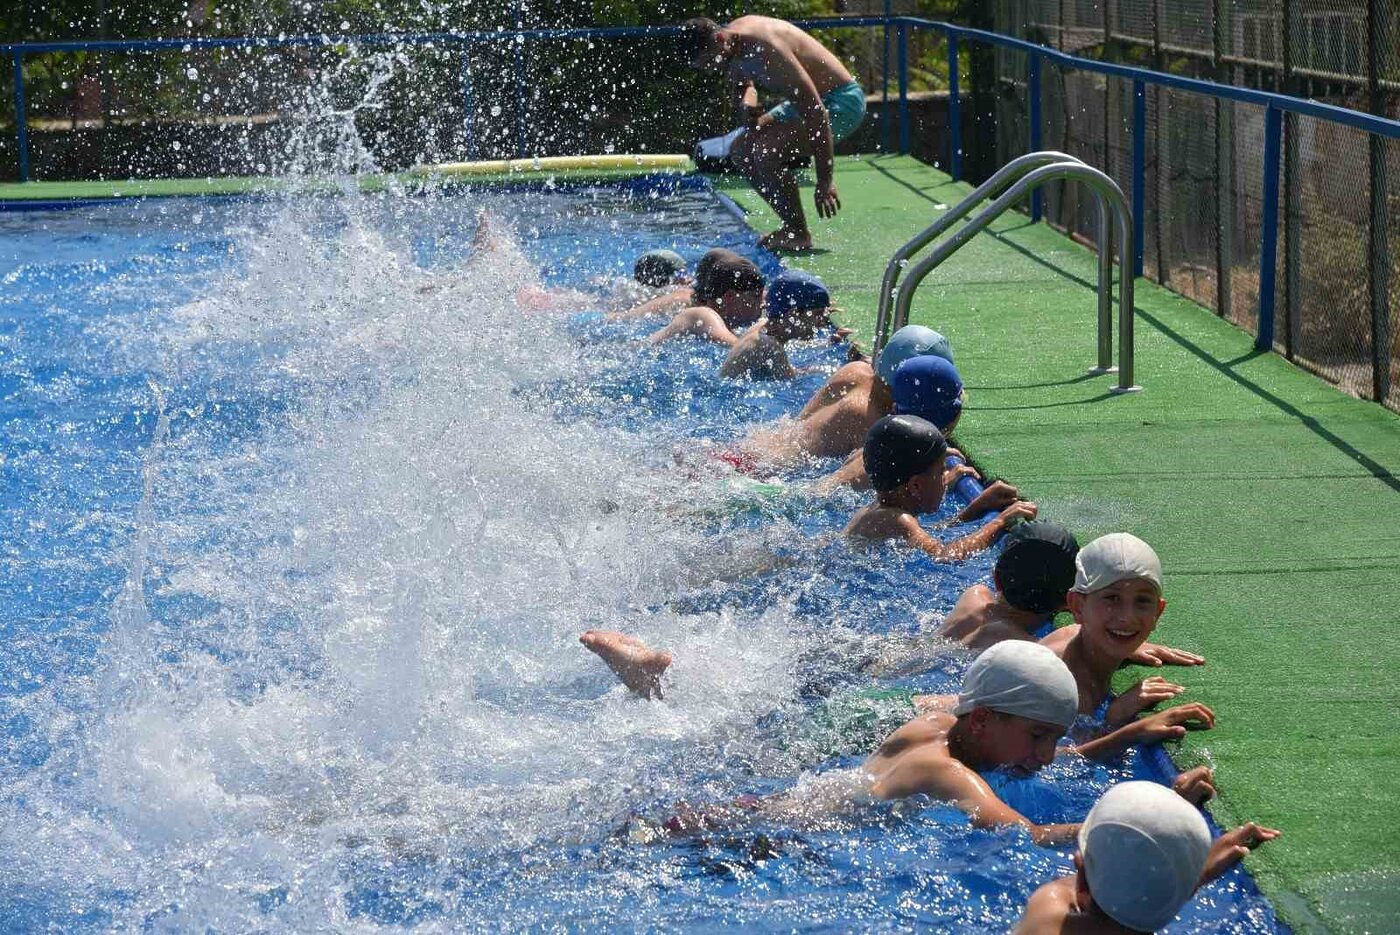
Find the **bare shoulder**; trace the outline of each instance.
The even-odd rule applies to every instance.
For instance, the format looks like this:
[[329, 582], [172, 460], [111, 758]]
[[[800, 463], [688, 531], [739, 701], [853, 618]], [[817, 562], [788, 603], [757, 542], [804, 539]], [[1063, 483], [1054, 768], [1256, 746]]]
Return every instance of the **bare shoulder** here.
[[1070, 923], [1070, 917], [1075, 911], [1074, 877], [1063, 877], [1045, 884], [1036, 889], [1028, 900], [1024, 914], [1013, 931], [1013, 935], [1056, 935], [1080, 930]]
[[912, 522], [914, 527], [918, 526], [917, 519], [904, 511], [874, 504], [864, 507], [854, 515], [845, 530], [846, 535], [853, 537], [874, 540], [881, 540], [895, 538], [907, 538], [910, 534], [908, 524]]

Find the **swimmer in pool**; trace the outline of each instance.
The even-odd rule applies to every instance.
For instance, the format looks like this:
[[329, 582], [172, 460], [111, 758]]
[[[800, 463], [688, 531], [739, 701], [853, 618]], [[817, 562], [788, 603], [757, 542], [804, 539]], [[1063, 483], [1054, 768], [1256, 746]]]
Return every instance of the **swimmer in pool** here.
[[[1158, 556], [1145, 541], [1124, 532], [1098, 538], [1077, 553], [1075, 581], [1066, 599], [1075, 624], [1057, 630], [1041, 641], [1063, 659], [1079, 685], [1081, 715], [1092, 715], [1109, 695], [1113, 674], [1143, 648], [1167, 605], [1162, 596], [1162, 569]], [[1148, 677], [1116, 697], [1108, 707], [1103, 727], [1106, 734], [1078, 744], [1083, 754], [1094, 757], [1112, 756], [1131, 744], [1179, 738], [1189, 730], [1211, 729], [1215, 714], [1205, 704], [1191, 703], [1172, 707], [1145, 718], [1137, 716], [1185, 692], [1185, 687], [1158, 677]], [[1197, 655], [1168, 647], [1156, 647], [1158, 664], [1201, 665], [1205, 660]]]
[[761, 318], [764, 282], [762, 275], [753, 262], [731, 251], [718, 248], [706, 253], [697, 266], [693, 297], [695, 304], [677, 313], [667, 325], [650, 336], [649, 343], [655, 345], [677, 337], [692, 336], [731, 346], [738, 342], [735, 330], [754, 323]]
[[[975, 827], [1024, 826], [1037, 844], [1053, 845], [1074, 839], [1079, 824], [1035, 824], [1002, 801], [980, 773], [997, 768], [1029, 776], [1055, 760], [1058, 740], [1076, 717], [1077, 689], [1072, 676], [1054, 654], [1035, 643], [1005, 642], [983, 653], [968, 670], [958, 696], [938, 696], [931, 707], [892, 733], [858, 769], [823, 773], [812, 797], [800, 790], [764, 798], [745, 796], [732, 805], [699, 809], [683, 806], [663, 827], [672, 834], [690, 834], [726, 824], [745, 811], [788, 820], [868, 802], [922, 795], [949, 802], [968, 814]], [[1174, 786], [1182, 796], [1199, 796], [1204, 768], [1182, 774]]]
[[946, 545], [931, 536], [919, 522], [918, 515], [938, 510], [944, 495], [944, 466], [948, 447], [941, 432], [925, 419], [909, 415], [884, 416], [869, 430], [864, 449], [865, 465], [878, 500], [855, 513], [843, 532], [851, 540], [877, 541], [898, 540], [924, 551], [938, 561], [957, 561], [989, 548], [1012, 523], [1021, 519], [1033, 519], [1037, 512], [1036, 504], [1017, 500], [1004, 507], [997, 516], [975, 532]]
[[819, 277], [799, 270], [787, 270], [775, 278], [766, 291], [764, 302], [765, 317], [744, 333], [730, 349], [718, 371], [722, 377], [761, 380], [790, 380], [798, 374], [786, 354], [785, 345], [790, 340], [809, 340], [819, 329], [830, 325], [830, 295]]
[[894, 334], [873, 365], [860, 360], [845, 364], [811, 397], [795, 419], [755, 430], [733, 448], [744, 458], [764, 467], [779, 467], [793, 464], [807, 458], [845, 457], [861, 447], [870, 426], [893, 411], [892, 381], [896, 370], [907, 358], [930, 353], [951, 357], [947, 339], [924, 326], [909, 325]]
[[634, 296], [634, 303], [627, 309], [609, 313], [606, 317], [610, 320], [628, 320], [665, 314], [672, 315], [682, 309], [696, 304], [691, 277], [687, 274], [685, 260], [673, 250], [657, 249], [643, 254], [634, 265], [634, 279], [639, 288], [650, 294]]
[[[895, 369], [891, 384], [894, 414], [914, 415], [929, 421], [948, 438], [959, 422], [966, 397], [961, 378], [953, 364], [944, 357], [933, 354], [920, 354], [905, 360]], [[840, 467], [817, 482], [814, 490], [820, 494], [832, 492], [842, 486], [849, 486], [856, 490], [869, 490], [870, 484], [864, 465], [863, 449], [857, 449]], [[980, 504], [978, 511], [967, 511], [967, 518], [974, 518], [991, 509], [997, 509], [1015, 499], [1015, 489], [1000, 482], [989, 487], [1000, 485], [1010, 491], [1009, 497], [998, 487], [998, 494], [989, 494], [989, 498], [999, 500], [999, 505]], [[963, 475], [977, 476], [977, 472], [969, 465], [961, 464], [945, 472], [945, 485], [951, 487]]]
[[[1043, 885], [1032, 894], [1012, 935], [1128, 935], [1154, 932], [1170, 923], [1199, 887], [1221, 875], [1252, 850], [1278, 837], [1281, 832], [1249, 823], [1224, 834], [1212, 843], [1209, 829], [1199, 811], [1177, 794], [1153, 782], [1132, 781], [1119, 784], [1106, 791], [1091, 809], [1078, 834], [1078, 853], [1074, 856], [1075, 873]], [[1214, 794], [1210, 778], [1204, 784]]]
[[980, 583], [967, 587], [937, 633], [939, 637], [957, 642], [967, 648], [980, 651], [1004, 640], [1035, 641], [1035, 633], [1068, 607], [1066, 595], [1074, 583], [1079, 545], [1073, 534], [1061, 525], [1043, 520], [1021, 522], [1008, 532], [992, 573], [992, 588]]

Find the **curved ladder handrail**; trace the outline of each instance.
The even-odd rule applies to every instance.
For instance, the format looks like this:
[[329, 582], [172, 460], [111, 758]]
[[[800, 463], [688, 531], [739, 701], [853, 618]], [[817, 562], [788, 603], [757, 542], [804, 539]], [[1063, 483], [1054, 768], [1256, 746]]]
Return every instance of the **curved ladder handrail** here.
[[[983, 201], [998, 194], [1021, 177], [1040, 166], [1065, 162], [1083, 164], [1078, 158], [1058, 151], [1041, 151], [1021, 156], [1007, 163], [955, 206], [943, 214], [931, 225], [904, 244], [892, 257], [885, 269], [878, 297], [873, 351], [878, 354], [890, 336], [889, 315], [899, 273], [909, 259], [938, 237]], [[1109, 223], [1104, 204], [1100, 197], [1097, 201], [1099, 222], [1100, 266], [1100, 323], [1106, 329], [1111, 327], [1111, 254], [1107, 254]], [[1100, 334], [1099, 372], [1111, 371], [1111, 335]]]
[[[1122, 272], [1119, 278], [1119, 380], [1112, 392], [1132, 392], [1142, 388], [1133, 384], [1133, 278], [1132, 273], [1133, 233], [1127, 201], [1118, 185], [1103, 172], [1078, 162], [1042, 166], [1025, 175], [994, 200], [992, 204], [970, 220], [950, 238], [938, 244], [933, 251], [910, 270], [898, 288], [892, 324], [898, 327], [907, 321], [914, 291], [929, 273], [1028, 193], [1051, 181], [1078, 181], [1086, 184], [1098, 194], [1105, 206], [1112, 209], [1118, 228], [1120, 265]], [[1105, 329], [1100, 321], [1100, 347], [1101, 351]], [[1101, 270], [1103, 258], [1111, 255], [1101, 248]]]

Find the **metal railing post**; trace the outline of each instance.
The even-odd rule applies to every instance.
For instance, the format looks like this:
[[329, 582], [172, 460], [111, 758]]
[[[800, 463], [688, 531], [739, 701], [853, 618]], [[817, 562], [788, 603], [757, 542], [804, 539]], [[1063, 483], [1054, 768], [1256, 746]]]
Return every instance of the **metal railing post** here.
[[1144, 268], [1144, 250], [1146, 171], [1145, 159], [1146, 147], [1146, 99], [1144, 83], [1139, 79], [1133, 81], [1132, 152], [1132, 217], [1135, 250], [1132, 259], [1132, 277], [1142, 277]]
[[[1027, 88], [1029, 115], [1029, 152], [1041, 152], [1041, 59], [1040, 55], [1030, 54], [1028, 58]], [[1031, 219], [1034, 224], [1040, 222], [1043, 216], [1043, 195], [1038, 187], [1032, 192], [1031, 203]]]
[[906, 23], [900, 22], [898, 26], [898, 68], [900, 152], [907, 154], [911, 149], [911, 133], [908, 102], [908, 29]]
[[961, 181], [963, 173], [963, 160], [959, 75], [957, 33], [949, 31], [946, 35], [949, 76], [948, 118], [949, 140], [949, 165], [951, 176], [954, 181]]
[[[1388, 177], [1385, 140], [1375, 134], [1369, 134], [1369, 179], [1371, 196], [1368, 247], [1373, 379], [1373, 397], [1384, 405], [1389, 398], [1392, 336], [1389, 313], [1390, 267], [1391, 261], [1388, 242]], [[1368, 0], [1370, 29], [1368, 67], [1368, 94], [1371, 113], [1384, 116], [1384, 98], [1380, 85], [1380, 76], [1388, 71], [1386, 37], [1391, 34], [1382, 0]]]
[[[1124, 195], [1115, 182], [1104, 173], [1075, 160], [1045, 165], [1025, 173], [997, 196], [991, 205], [980, 212], [949, 238], [939, 242], [929, 254], [910, 269], [896, 292], [891, 325], [898, 328], [908, 321], [914, 293], [929, 273], [1037, 187], [1053, 181], [1079, 181], [1091, 187], [1099, 197], [1104, 211], [1112, 211], [1118, 227], [1120, 265], [1125, 269], [1130, 265], [1133, 249], [1133, 227]], [[1119, 281], [1119, 379], [1112, 393], [1134, 392], [1142, 388], [1133, 384], [1134, 364], [1134, 278], [1124, 274]], [[1027, 159], [1044, 154], [1031, 154]]]
[[29, 182], [29, 145], [23, 69], [23, 53], [16, 50], [13, 54], [13, 64], [14, 78], [19, 177], [20, 182]]
[[[1217, 268], [1216, 299], [1216, 313], [1223, 317], [1229, 317], [1232, 297], [1233, 234], [1234, 214], [1233, 124], [1234, 104], [1218, 97], [1214, 99], [1216, 125], [1216, 180], [1218, 193], [1215, 216], [1216, 224], [1216, 264]], [[1228, 80], [1228, 66], [1224, 64], [1227, 37], [1230, 33], [1227, 20], [1228, 6], [1225, 0], [1213, 0], [1213, 55], [1216, 81], [1224, 82]]]
[[1262, 350], [1271, 350], [1274, 342], [1275, 291], [1278, 230], [1278, 213], [1282, 125], [1282, 113], [1273, 106], [1266, 109], [1262, 219], [1259, 280], [1258, 328], [1255, 348]]
[[476, 144], [474, 124], [475, 109], [473, 85], [471, 67], [471, 51], [470, 46], [464, 46], [462, 53], [461, 76], [464, 112], [464, 123], [465, 147], [468, 160], [474, 160], [476, 156]]
[[883, 37], [883, 58], [882, 105], [881, 114], [883, 147], [884, 151], [889, 152], [892, 144], [892, 116], [889, 105], [890, 59], [890, 21], [892, 13], [892, 0], [885, 0], [884, 10]]

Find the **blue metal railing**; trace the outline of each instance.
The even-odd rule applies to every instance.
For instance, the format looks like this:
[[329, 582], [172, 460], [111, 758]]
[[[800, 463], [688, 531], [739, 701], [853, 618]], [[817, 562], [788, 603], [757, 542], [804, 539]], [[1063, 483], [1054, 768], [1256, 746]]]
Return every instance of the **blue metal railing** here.
[[[1257, 347], [1272, 348], [1274, 331], [1275, 271], [1278, 241], [1279, 161], [1282, 115], [1295, 114], [1330, 122], [1392, 140], [1400, 140], [1400, 121], [1316, 101], [1075, 56], [1031, 42], [983, 30], [914, 17], [891, 17], [888, 2], [884, 16], [796, 20], [805, 29], [881, 27], [885, 40], [883, 99], [888, 104], [890, 31], [893, 27], [897, 61], [899, 150], [907, 153], [912, 145], [909, 103], [909, 37], [915, 31], [935, 31], [946, 40], [950, 90], [946, 163], [954, 180], [962, 180], [964, 168], [958, 54], [969, 41], [1026, 53], [1030, 150], [1041, 147], [1043, 92], [1041, 73], [1044, 64], [1132, 81], [1133, 94], [1131, 192], [1135, 237], [1134, 275], [1142, 275], [1146, 169], [1146, 86], [1161, 87], [1265, 108], [1265, 158], [1263, 183]], [[473, 102], [470, 50], [474, 45], [515, 43], [516, 131], [518, 154], [523, 156], [527, 115], [524, 64], [525, 46], [535, 40], [631, 38], [665, 39], [680, 32], [676, 25], [465, 32], [402, 33], [87, 41], [0, 44], [0, 53], [13, 56], [20, 181], [29, 180], [30, 167], [23, 66], [24, 55], [48, 52], [148, 52], [178, 50], [242, 48], [424, 46], [460, 47], [466, 52], [462, 66], [462, 92], [467, 108], [469, 157], [475, 155], [470, 127]], [[1032, 202], [1032, 217], [1038, 220], [1043, 210], [1039, 192]], [[885, 106], [884, 140], [889, 149], [889, 108]]]

